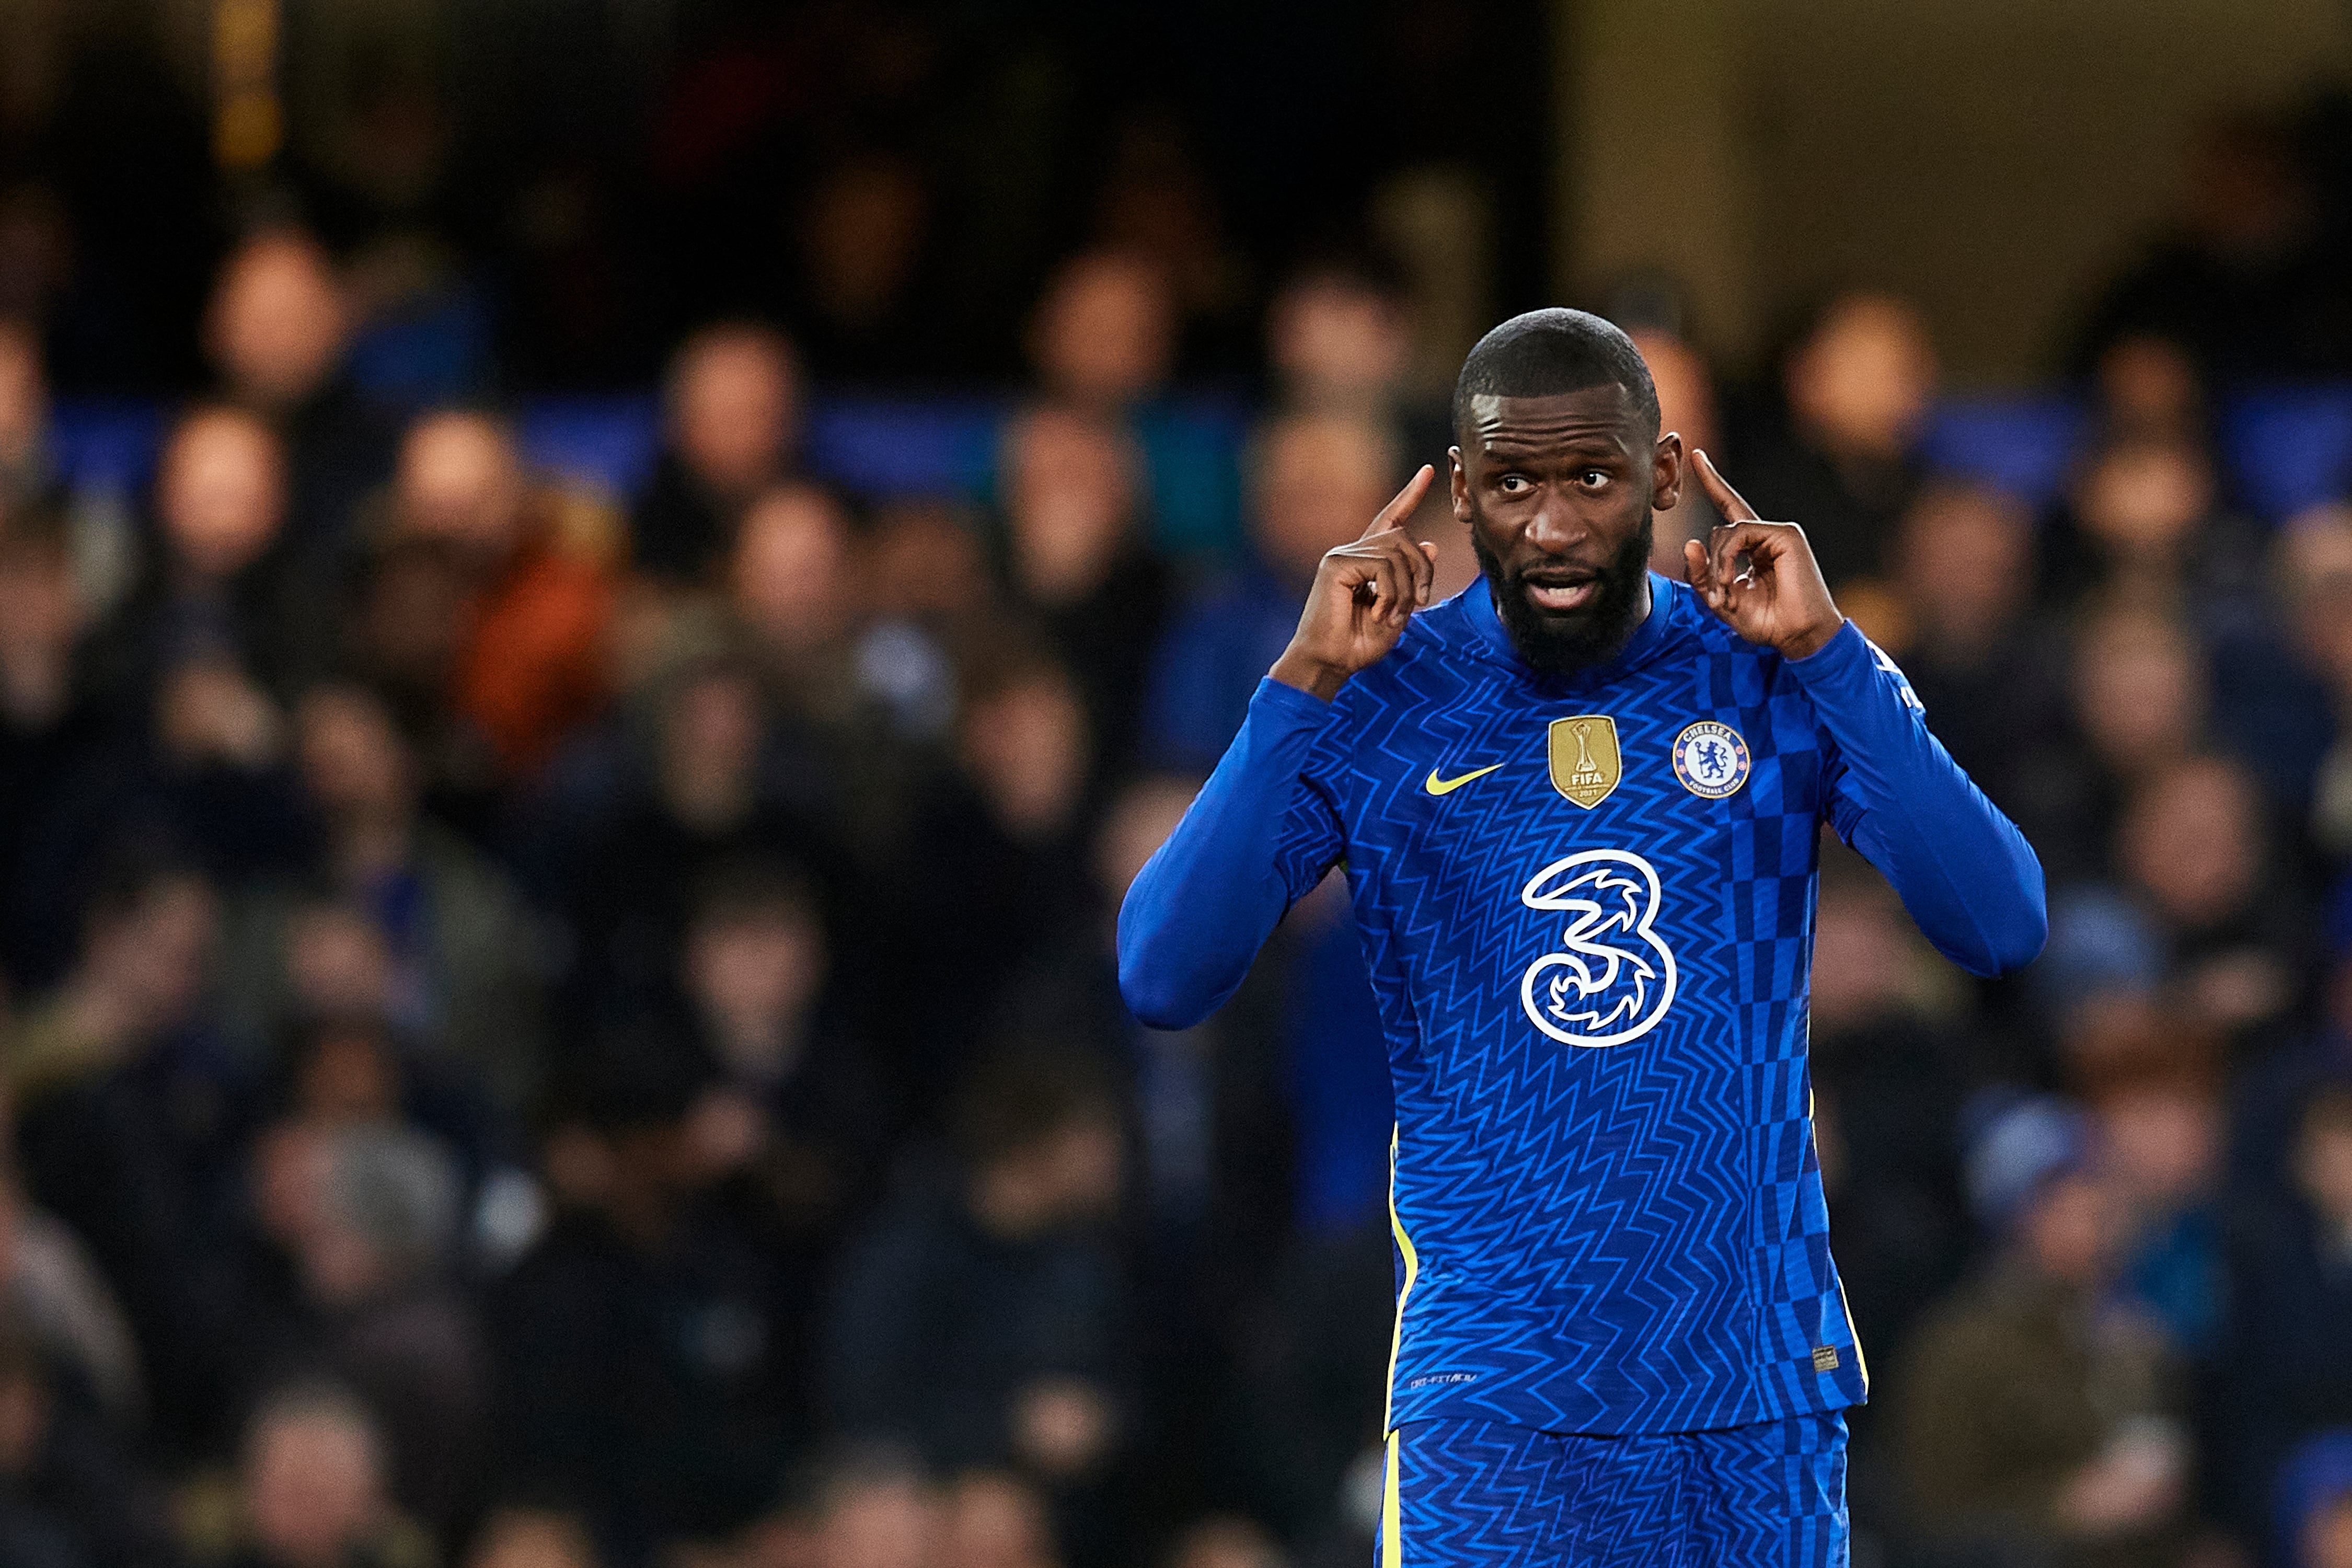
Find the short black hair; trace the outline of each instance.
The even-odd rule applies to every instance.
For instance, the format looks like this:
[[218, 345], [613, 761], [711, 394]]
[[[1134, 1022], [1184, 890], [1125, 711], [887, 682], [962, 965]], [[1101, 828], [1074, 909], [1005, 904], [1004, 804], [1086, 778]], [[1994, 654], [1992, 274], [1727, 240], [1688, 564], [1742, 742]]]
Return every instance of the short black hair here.
[[1588, 312], [1564, 308], [1548, 308], [1520, 314], [1490, 330], [1471, 350], [1458, 376], [1452, 402], [1452, 421], [1457, 437], [1466, 426], [1472, 399], [1483, 395], [1522, 397], [1549, 396], [1612, 384], [1623, 387], [1654, 435], [1660, 421], [1659, 403], [1650, 371], [1632, 340], [1613, 323]]

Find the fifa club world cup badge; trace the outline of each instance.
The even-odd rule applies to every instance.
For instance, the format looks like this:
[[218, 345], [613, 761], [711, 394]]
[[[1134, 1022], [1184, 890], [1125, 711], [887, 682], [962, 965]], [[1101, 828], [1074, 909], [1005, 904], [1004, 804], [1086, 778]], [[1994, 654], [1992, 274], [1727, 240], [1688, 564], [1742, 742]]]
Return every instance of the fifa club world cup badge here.
[[1549, 725], [1548, 747], [1550, 780], [1559, 794], [1589, 811], [1615, 790], [1622, 773], [1622, 752], [1613, 720], [1606, 715], [1587, 714], [1555, 720]]
[[1705, 798], [1720, 799], [1735, 794], [1747, 783], [1751, 766], [1749, 752], [1738, 731], [1712, 721], [1692, 723], [1676, 737], [1672, 749], [1672, 762], [1676, 777], [1689, 792]]

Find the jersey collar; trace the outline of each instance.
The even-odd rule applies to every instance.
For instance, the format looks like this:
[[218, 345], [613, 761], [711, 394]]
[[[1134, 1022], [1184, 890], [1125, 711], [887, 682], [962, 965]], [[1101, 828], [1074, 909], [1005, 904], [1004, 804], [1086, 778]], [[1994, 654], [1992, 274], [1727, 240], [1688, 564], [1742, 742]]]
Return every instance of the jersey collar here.
[[1525, 663], [1519, 657], [1494, 606], [1491, 591], [1483, 574], [1461, 595], [1465, 614], [1485, 651], [1538, 681], [1559, 681], [1579, 687], [1602, 684], [1646, 662], [1667, 642], [1678, 600], [1685, 589], [1654, 572], [1648, 574], [1652, 602], [1650, 610], [1623, 649], [1610, 662], [1564, 677], [1538, 671]]

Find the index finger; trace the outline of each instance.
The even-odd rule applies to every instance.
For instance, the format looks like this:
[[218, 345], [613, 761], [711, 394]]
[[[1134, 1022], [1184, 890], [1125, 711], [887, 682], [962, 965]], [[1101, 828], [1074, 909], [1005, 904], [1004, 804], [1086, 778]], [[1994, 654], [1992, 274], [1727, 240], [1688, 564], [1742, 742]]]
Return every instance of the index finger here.
[[1758, 521], [1759, 515], [1743, 498], [1724, 480], [1705, 450], [1695, 449], [1692, 455], [1694, 466], [1709, 500], [1727, 523]]
[[1374, 519], [1358, 542], [1368, 540], [1391, 529], [1400, 528], [1417, 508], [1433, 476], [1433, 467], [1425, 463]]

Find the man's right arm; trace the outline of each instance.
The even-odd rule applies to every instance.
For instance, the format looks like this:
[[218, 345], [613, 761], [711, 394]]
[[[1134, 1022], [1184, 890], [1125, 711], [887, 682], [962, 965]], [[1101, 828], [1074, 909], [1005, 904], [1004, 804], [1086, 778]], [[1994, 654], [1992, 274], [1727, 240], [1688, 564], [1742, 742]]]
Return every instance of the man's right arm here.
[[1241, 730], [1171, 837], [1154, 853], [1128, 891], [1118, 923], [1120, 994], [1138, 1018], [1155, 1028], [1186, 1028], [1210, 1015], [1237, 989], [1264, 942], [1302, 889], [1293, 888], [1294, 873], [1304, 871], [1308, 888], [1339, 853], [1338, 821], [1314, 799], [1302, 775], [1308, 753], [1333, 710], [1330, 702], [1270, 677], [1261, 680]]
[[1434, 475], [1424, 466], [1356, 541], [1325, 554], [1294, 637], [1253, 697], [1245, 721], [1197, 799], [1128, 891], [1118, 923], [1121, 995], [1139, 1020], [1158, 1028], [1187, 1028], [1208, 1016], [1239, 986], [1257, 952], [1295, 898], [1308, 891], [1341, 853], [1340, 828], [1333, 805], [1304, 779], [1307, 760], [1345, 680], [1387, 654], [1432, 593], [1433, 548], [1413, 542], [1402, 528]]

